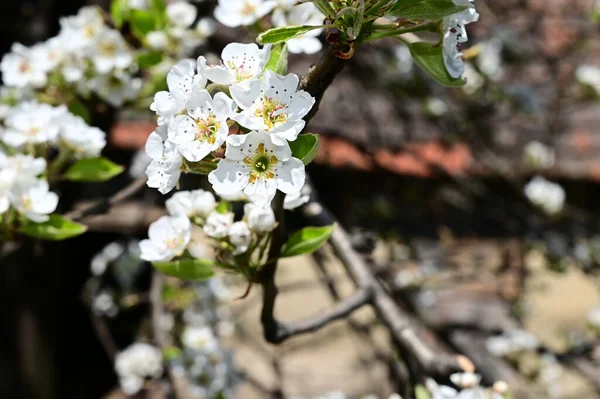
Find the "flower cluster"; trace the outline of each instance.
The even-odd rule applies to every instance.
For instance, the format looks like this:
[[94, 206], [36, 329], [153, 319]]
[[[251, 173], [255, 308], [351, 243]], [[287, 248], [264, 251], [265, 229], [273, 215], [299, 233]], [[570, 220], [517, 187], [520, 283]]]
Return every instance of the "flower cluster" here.
[[[45, 222], [58, 205], [58, 196], [49, 190], [49, 181], [57, 177], [55, 172], [60, 172], [61, 166], [70, 160], [98, 156], [106, 144], [105, 133], [97, 128], [88, 126], [81, 118], [69, 113], [65, 107], [56, 107], [34, 101], [26, 101], [7, 109], [3, 125], [0, 129], [0, 140], [3, 144], [0, 150], [0, 214], [11, 214], [11, 210], [35, 223]], [[55, 152], [59, 153], [49, 165], [47, 155]]]
[[22, 89], [27, 88], [39, 90], [51, 87], [69, 89], [61, 91], [66, 95], [72, 95], [73, 90], [86, 97], [93, 93], [114, 106], [120, 106], [126, 101], [136, 98], [141, 84], [140, 80], [132, 77], [137, 68], [132, 50], [119, 32], [108, 27], [101, 10], [96, 7], [83, 7], [76, 16], [63, 17], [60, 21], [61, 29], [57, 36], [28, 48], [16, 42], [10, 52], [3, 57], [0, 66], [5, 86]]
[[[322, 25], [325, 17], [314, 4], [309, 2], [298, 4], [298, 0], [219, 0], [219, 4], [214, 11], [215, 18], [221, 23], [229, 27], [250, 26], [260, 22], [262, 18], [271, 13], [271, 22], [274, 27], [280, 27], [300, 25], [311, 25], [315, 26]], [[316, 29], [295, 37], [287, 41], [288, 49], [291, 53], [298, 53], [313, 54], [319, 52], [323, 47], [318, 37], [323, 29]]]
[[158, 378], [163, 374], [162, 357], [161, 351], [157, 348], [151, 345], [144, 343], [135, 343], [119, 353], [118, 353], [115, 359], [115, 370], [118, 374], [121, 387], [127, 395], [133, 395], [140, 391], [143, 387], [145, 378]]
[[233, 315], [228, 305], [232, 299], [227, 287], [222, 279], [214, 278], [205, 282], [194, 283], [194, 299], [183, 311], [180, 318], [183, 326], [180, 338], [182, 349], [180, 361], [190, 382], [190, 390], [198, 397], [206, 398], [233, 397], [233, 390], [237, 381], [234, 369], [232, 352], [222, 345], [221, 340], [233, 336], [235, 329]]
[[227, 202], [217, 203], [214, 196], [209, 192], [202, 190], [176, 192], [165, 204], [170, 216], [163, 216], [149, 227], [149, 239], [140, 242], [141, 258], [151, 262], [168, 262], [187, 253], [194, 258], [199, 259], [213, 258], [214, 254], [225, 263], [233, 263], [231, 255], [235, 257], [242, 256], [249, 258], [256, 249], [262, 254], [268, 242], [268, 234], [277, 226], [273, 212], [269, 207], [265, 209], [249, 203], [245, 205], [243, 221], [234, 221], [235, 216]]
[[530, 141], [524, 148], [524, 155], [525, 161], [527, 165], [537, 169], [547, 169], [553, 167], [555, 163], [555, 152], [552, 147], [550, 147], [540, 142], [536, 141]]
[[176, 1], [167, 5], [166, 10], [166, 17], [167, 22], [164, 28], [160, 30], [154, 30], [147, 33], [144, 39], [144, 46], [152, 50], [163, 52], [168, 55], [177, 58], [187, 57], [198, 47], [206, 42], [206, 39], [214, 33], [214, 21], [209, 18], [201, 18], [196, 23], [197, 13], [197, 7], [185, 1]]
[[[158, 92], [150, 108], [158, 114], [158, 128], [149, 137], [145, 149], [152, 161], [147, 170], [148, 186], [157, 188], [162, 194], [171, 191], [178, 182], [182, 167], [193, 167], [194, 163], [202, 161], [214, 164], [213, 153], [219, 151], [226, 145], [224, 157], [209, 175], [209, 180], [217, 194], [226, 198], [243, 194], [252, 202], [264, 209], [269, 206], [278, 189], [288, 195], [297, 195], [305, 183], [304, 163], [293, 156], [288, 141], [294, 141], [305, 126], [303, 117], [307, 115], [315, 101], [308, 93], [298, 89], [299, 79], [295, 74], [281, 75], [264, 69], [270, 57], [270, 47], [260, 48], [254, 44], [231, 43], [225, 47], [222, 54], [223, 64], [214, 66], [207, 65], [206, 59], [200, 56], [195, 64], [187, 59], [175, 65], [167, 75], [168, 91]], [[212, 95], [206, 88], [209, 80], [218, 85], [226, 86], [231, 98], [223, 91]], [[250, 133], [246, 134], [229, 135], [229, 127], [236, 123]]]
[[449, 74], [454, 78], [458, 78], [462, 76], [465, 71], [465, 69], [460, 48], [462, 44], [468, 41], [467, 31], [465, 26], [470, 23], [478, 21], [479, 15], [475, 9], [474, 0], [453, 0], [454, 4], [461, 6], [469, 6], [466, 10], [443, 18], [443, 29], [444, 33], [443, 40], [443, 54], [444, 63]]

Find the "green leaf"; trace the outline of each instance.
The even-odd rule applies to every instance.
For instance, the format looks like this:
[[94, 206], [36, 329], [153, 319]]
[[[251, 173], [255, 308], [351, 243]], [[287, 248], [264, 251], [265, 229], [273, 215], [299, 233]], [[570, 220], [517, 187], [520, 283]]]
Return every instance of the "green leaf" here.
[[322, 28], [321, 25], [314, 26], [304, 25], [298, 26], [291, 26], [276, 28], [271, 29], [260, 34], [257, 38], [257, 42], [260, 44], [276, 44], [281, 43], [312, 30]]
[[96, 158], [90, 158], [82, 159], [74, 163], [65, 173], [64, 178], [71, 181], [84, 182], [104, 182], [123, 172], [124, 168], [103, 157]]
[[318, 151], [320, 142], [317, 134], [303, 134], [299, 135], [295, 141], [289, 142], [290, 148], [291, 146], [293, 156], [299, 159], [306, 165], [310, 164], [316, 155]]
[[52, 214], [47, 222], [39, 223], [29, 222], [20, 228], [20, 232], [31, 237], [45, 240], [58, 241], [68, 239], [82, 234], [86, 232], [87, 228], [86, 226], [73, 221], [60, 215]]
[[279, 43], [272, 48], [270, 58], [268, 62], [265, 67], [266, 70], [269, 70], [281, 75], [285, 75], [287, 73], [288, 63], [288, 51], [286, 43]]
[[458, 6], [451, 0], [399, 0], [396, 4], [387, 14], [391, 16], [400, 17], [410, 19], [436, 19], [460, 12], [468, 8], [470, 6]]
[[161, 53], [156, 51], [142, 53], [137, 56], [137, 62], [140, 68], [148, 68], [158, 64], [162, 61], [163, 57]]
[[319, 227], [307, 227], [300, 230], [293, 234], [287, 242], [282, 252], [281, 257], [288, 257], [313, 253], [324, 245], [331, 235], [335, 225]]
[[82, 118], [85, 122], [89, 124], [91, 120], [90, 114], [86, 106], [80, 101], [76, 99], [74, 100], [73, 100], [69, 106], [69, 111], [73, 114]]
[[153, 266], [166, 275], [179, 278], [185, 280], [205, 280], [211, 278], [214, 274], [212, 261], [200, 259], [183, 259], [171, 262], [157, 262], [153, 263]]
[[142, 38], [148, 33], [156, 29], [158, 24], [157, 14], [149, 10], [133, 9], [135, 10], [131, 10], [131, 27], [133, 31], [138, 37]]
[[187, 168], [186, 172], [190, 173], [203, 175], [207, 175], [218, 167], [218, 162], [207, 161], [203, 161], [193, 162], [186, 161], [185, 164]]
[[425, 387], [421, 385], [417, 385], [415, 388], [415, 398], [418, 399], [431, 399], [431, 396], [429, 392]]
[[110, 7], [110, 12], [114, 25], [118, 28], [120, 28], [124, 22], [126, 9], [125, 0], [112, 0]]
[[443, 59], [442, 47], [431, 43], [423, 42], [415, 42], [417, 43], [408, 44], [409, 49], [415, 63], [428, 75], [442, 85], [450, 87], [462, 87], [465, 83], [462, 78], [452, 78], [448, 72], [444, 64]]

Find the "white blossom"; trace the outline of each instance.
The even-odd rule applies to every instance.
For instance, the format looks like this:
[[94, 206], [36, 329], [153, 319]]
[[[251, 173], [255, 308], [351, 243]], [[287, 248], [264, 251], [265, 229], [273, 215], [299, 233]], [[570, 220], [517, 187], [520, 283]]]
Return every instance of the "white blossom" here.
[[217, 239], [221, 239], [227, 237], [230, 228], [233, 223], [234, 218], [234, 214], [230, 212], [223, 214], [214, 210], [213, 212], [209, 214], [204, 224], [203, 229], [207, 236]]
[[233, 255], [239, 255], [246, 252], [252, 240], [252, 233], [246, 223], [242, 221], [240, 221], [232, 224], [228, 232], [230, 242], [235, 248], [233, 251]]
[[191, 224], [189, 219], [184, 216], [172, 217], [174, 216], [163, 216], [150, 225], [148, 234], [149, 238], [141, 241], [139, 245], [141, 252], [141, 259], [152, 262], [165, 262], [182, 255], [191, 238]]
[[159, 126], [148, 138], [145, 148], [147, 154], [152, 160], [146, 171], [148, 178], [147, 186], [157, 188], [162, 194], [166, 194], [174, 188], [178, 181], [180, 176], [183, 159], [181, 155], [174, 144], [167, 140], [166, 126]]
[[93, 90], [103, 99], [111, 105], [115, 107], [120, 107], [126, 102], [136, 99], [143, 83], [140, 78], [134, 78], [129, 74], [122, 71], [115, 71], [115, 74], [99, 75], [89, 81], [89, 87]]
[[270, 232], [275, 229], [276, 223], [275, 216], [273, 210], [269, 207], [265, 208], [259, 207], [253, 204], [249, 203], [244, 205], [244, 216], [250, 229], [258, 233], [266, 233]]
[[166, 49], [169, 43], [169, 39], [167, 33], [163, 31], [151, 31], [146, 35], [145, 39], [148, 46], [149, 47], [154, 50], [161, 50]]
[[213, 352], [218, 349], [218, 342], [211, 328], [206, 326], [204, 327], [186, 327], [182, 335], [181, 340], [185, 347], [194, 350], [209, 353]]
[[192, 93], [186, 105], [187, 112], [176, 116], [173, 122], [174, 128], [169, 131], [169, 140], [176, 144], [179, 151], [187, 160], [195, 162], [201, 160], [224, 144], [229, 132], [227, 120], [234, 112], [236, 108], [233, 101], [225, 93], [217, 93], [213, 99], [207, 91], [203, 89]]
[[148, 344], [142, 343], [135, 343], [116, 355], [115, 362], [115, 370], [118, 374], [123, 391], [128, 395], [134, 395], [143, 387], [144, 379], [148, 377], [153, 378], [157, 378], [161, 376], [163, 372], [162, 361], [162, 355], [160, 349]]
[[191, 26], [195, 20], [197, 15], [197, 8], [193, 5], [185, 1], [177, 1], [167, 5], [166, 14], [171, 24], [178, 27], [187, 28]]
[[65, 55], [62, 41], [60, 37], [54, 37], [35, 45], [30, 49], [31, 53], [31, 59], [33, 60], [34, 66], [44, 72], [48, 72], [55, 69], [62, 61]]
[[454, 4], [458, 6], [469, 6], [466, 10], [443, 18], [443, 24], [444, 33], [443, 40], [443, 59], [447, 70], [451, 77], [458, 78], [464, 73], [464, 67], [460, 47], [463, 43], [467, 42], [468, 38], [465, 25], [470, 23], [475, 22], [479, 19], [479, 15], [476, 11], [472, 0], [453, 0]]
[[480, 375], [468, 372], [461, 373], [455, 373], [450, 376], [452, 383], [462, 388], [470, 388], [479, 385], [481, 379]]
[[286, 195], [284, 201], [284, 209], [288, 210], [292, 210], [297, 208], [309, 202], [310, 198], [311, 191], [310, 186], [305, 184], [302, 188], [300, 192], [294, 194]]
[[246, 89], [248, 83], [258, 78], [263, 71], [270, 57], [271, 46], [267, 45], [262, 49], [253, 43], [248, 44], [234, 43], [229, 43], [223, 50], [221, 55], [222, 61], [222, 65], [210, 66], [206, 64], [206, 59], [202, 56], [198, 58], [198, 68], [203, 71], [207, 78], [217, 84], [242, 86], [242, 90]]
[[[289, 7], [284, 8], [280, 7], [273, 12], [272, 21], [275, 27], [280, 27], [302, 25], [323, 25], [325, 17], [312, 2], [297, 5], [293, 4]], [[314, 54], [318, 52], [322, 49], [322, 45], [318, 37], [321, 33], [323, 29], [315, 29], [295, 37], [287, 41], [288, 49], [290, 53], [298, 54], [299, 53]]]
[[106, 134], [98, 128], [89, 126], [83, 119], [68, 113], [61, 118], [61, 127], [59, 135], [60, 144], [65, 146], [74, 152], [75, 157], [94, 157], [99, 155], [102, 150], [106, 145]]
[[59, 120], [67, 110], [63, 107], [53, 107], [47, 104], [32, 101], [21, 103], [10, 111], [5, 120], [5, 130], [2, 139], [5, 143], [13, 147], [20, 147], [27, 143], [32, 144], [40, 144], [53, 141], [57, 138], [60, 128]]
[[531, 202], [542, 209], [547, 213], [551, 215], [559, 213], [563, 209], [566, 195], [564, 189], [558, 184], [549, 181], [540, 176], [536, 176], [525, 186], [524, 193]]
[[492, 79], [496, 81], [503, 77], [502, 60], [502, 43], [497, 39], [493, 39], [480, 44], [482, 48], [481, 52], [477, 58], [477, 66], [482, 73]]
[[47, 76], [43, 66], [37, 61], [30, 49], [18, 43], [14, 43], [11, 48], [11, 52], [4, 55], [0, 64], [0, 69], [2, 73], [2, 79], [5, 85], [13, 87], [22, 88], [29, 86], [37, 88], [44, 86], [47, 82]]
[[97, 7], [90, 6], [84, 7], [79, 10], [78, 14], [74, 16], [64, 17], [60, 19], [61, 30], [59, 36], [64, 47], [71, 52], [77, 52], [90, 46], [98, 33], [105, 28], [104, 19], [101, 10]]
[[251, 82], [247, 91], [231, 89], [231, 95], [243, 111], [233, 117], [239, 124], [249, 129], [267, 132], [270, 139], [275, 145], [282, 146], [286, 145], [288, 141], [294, 141], [305, 126], [305, 122], [302, 118], [307, 115], [316, 101], [310, 94], [302, 90], [297, 91], [299, 80], [297, 75], [293, 74], [282, 76], [267, 70], [263, 77], [263, 81], [255, 81]]
[[192, 225], [192, 229], [191, 238], [189, 243], [187, 249], [191, 256], [197, 259], [209, 259], [213, 258], [214, 254], [214, 250], [209, 246], [207, 237], [202, 228], [196, 225]]
[[205, 218], [216, 208], [217, 203], [213, 194], [207, 191], [200, 189], [192, 191], [184, 191], [176, 192], [170, 199], [166, 201], [166, 208], [170, 215], [175, 216], [179, 216], [184, 215], [191, 218], [198, 216], [204, 218]]
[[262, 132], [252, 132], [245, 135], [229, 136], [227, 140], [226, 158], [220, 161], [217, 168], [209, 174], [209, 180], [217, 194], [231, 195], [242, 190], [254, 204], [264, 208], [268, 207], [275, 195], [277, 189], [286, 194], [294, 194], [301, 190], [305, 180], [305, 173], [304, 164], [298, 159], [292, 157], [291, 150], [287, 144], [279, 146], [271, 144], [268, 134]]
[[12, 206], [21, 214], [33, 222], [40, 223], [47, 221], [49, 217], [48, 215], [55, 211], [58, 204], [58, 195], [49, 191], [49, 186], [47, 181], [40, 179], [35, 179], [27, 178], [23, 179], [19, 178], [14, 184], [8, 193], [8, 197]]
[[229, 27], [246, 26], [251, 25], [272, 11], [277, 4], [276, 0], [220, 0], [214, 12], [215, 18], [221, 23]]
[[554, 166], [555, 160], [555, 154], [554, 149], [540, 142], [536, 141], [531, 141], [525, 146], [524, 151], [524, 157], [526, 162], [531, 166], [536, 168], [545, 169], [550, 168]]

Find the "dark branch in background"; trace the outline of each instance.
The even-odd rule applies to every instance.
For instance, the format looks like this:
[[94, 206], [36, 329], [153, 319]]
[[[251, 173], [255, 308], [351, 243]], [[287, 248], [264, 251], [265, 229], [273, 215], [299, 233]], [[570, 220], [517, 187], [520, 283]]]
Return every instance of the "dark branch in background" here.
[[125, 187], [112, 196], [95, 202], [80, 209], [75, 209], [66, 214], [65, 216], [76, 221], [80, 221], [88, 216], [106, 212], [113, 206], [123, 201], [124, 201], [138, 193], [146, 184], [147, 178], [144, 176], [133, 181]]
[[[160, 326], [165, 314], [162, 299], [162, 292], [164, 285], [165, 277], [159, 271], [153, 271], [150, 295], [152, 309], [151, 322], [155, 341], [158, 345], [163, 353], [174, 346], [171, 336]], [[191, 392], [188, 382], [185, 376], [174, 371], [172, 367], [167, 367], [167, 373], [172, 384], [176, 399], [194, 399], [195, 397]]]

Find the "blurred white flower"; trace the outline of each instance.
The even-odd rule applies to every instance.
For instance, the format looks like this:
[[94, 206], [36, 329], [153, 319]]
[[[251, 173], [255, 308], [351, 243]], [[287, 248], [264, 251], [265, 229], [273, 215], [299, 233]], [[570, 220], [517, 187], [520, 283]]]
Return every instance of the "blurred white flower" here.
[[112, 294], [106, 291], [102, 291], [94, 296], [91, 306], [93, 313], [100, 316], [105, 316], [112, 317], [116, 316], [118, 312], [118, 308], [114, 302]]
[[214, 14], [215, 18], [221, 23], [229, 27], [248, 26], [253, 24], [273, 10], [277, 3], [275, 0], [219, 0], [218, 5], [215, 9]]
[[465, 63], [463, 67], [463, 78], [466, 83], [461, 89], [466, 93], [471, 95], [478, 91], [482, 87], [485, 82], [485, 80], [481, 74], [469, 63]]
[[206, 259], [210, 260], [214, 258], [214, 250], [209, 246], [208, 239], [202, 228], [196, 225], [192, 225], [191, 239], [188, 245], [187, 249], [191, 256], [197, 259]]
[[77, 15], [66, 17], [60, 19], [61, 30], [59, 36], [65, 49], [71, 52], [76, 52], [86, 48], [92, 43], [98, 33], [105, 28], [104, 19], [101, 11], [98, 7], [88, 6], [80, 9]]
[[13, 147], [20, 147], [26, 144], [40, 144], [54, 141], [57, 137], [60, 130], [60, 120], [66, 112], [66, 108], [62, 107], [53, 107], [47, 104], [32, 101], [21, 103], [12, 109], [7, 116], [5, 122], [5, 128], [2, 140], [7, 144]]
[[169, 39], [167, 33], [163, 31], [150, 31], [146, 36], [146, 41], [149, 47], [154, 50], [162, 50], [168, 47]]
[[249, 90], [238, 90], [234, 87], [231, 88], [231, 95], [243, 111], [232, 118], [242, 126], [252, 130], [259, 130], [267, 133], [272, 143], [278, 146], [285, 146], [288, 141], [294, 141], [305, 125], [304, 117], [309, 113], [316, 100], [308, 93], [303, 90], [298, 90], [299, 80], [298, 76], [294, 74], [289, 74], [285, 76], [279, 75], [270, 71], [265, 71], [262, 81], [254, 81], [250, 83]]
[[35, 45], [31, 47], [31, 57], [34, 63], [35, 67], [40, 69], [45, 72], [48, 72], [54, 69], [62, 62], [65, 55], [61, 38], [57, 37], [53, 37], [41, 43]]
[[600, 306], [596, 306], [589, 311], [587, 317], [587, 321], [589, 325], [595, 329], [599, 329], [600, 331]]
[[99, 156], [102, 150], [106, 145], [106, 134], [98, 128], [89, 126], [83, 119], [68, 113], [61, 118], [61, 127], [59, 135], [59, 143], [73, 151], [76, 157], [92, 157]]
[[239, 221], [232, 224], [228, 231], [229, 241], [235, 248], [233, 251], [233, 255], [238, 255], [242, 254], [246, 252], [252, 240], [252, 233], [246, 223], [242, 221]]
[[128, 170], [128, 172], [131, 177], [136, 178], [142, 177], [144, 175], [147, 168], [153, 160], [142, 150], [135, 152], [132, 158]]
[[445, 115], [448, 111], [448, 106], [445, 101], [439, 98], [435, 97], [428, 97], [425, 102], [425, 108], [427, 112], [434, 116], [439, 117]]
[[191, 26], [195, 20], [197, 15], [197, 8], [193, 5], [187, 2], [183, 1], [177, 1], [167, 5], [166, 14], [171, 24], [178, 27], [187, 28]]
[[578, 67], [575, 74], [576, 79], [580, 84], [591, 87], [600, 96], [600, 68], [592, 65], [585, 64]]
[[128, 395], [134, 395], [142, 389], [145, 378], [157, 378], [161, 376], [163, 372], [162, 361], [162, 355], [160, 349], [148, 344], [142, 343], [135, 343], [116, 355], [115, 362], [115, 370], [118, 374], [122, 389]]
[[221, 239], [227, 237], [230, 228], [233, 223], [234, 217], [234, 213], [228, 213], [224, 214], [214, 211], [208, 215], [208, 216], [203, 227], [204, 232], [210, 237], [217, 239]]
[[148, 234], [149, 239], [142, 240], [139, 244], [141, 252], [141, 259], [152, 262], [164, 262], [169, 261], [178, 256], [182, 255], [190, 240], [191, 236], [191, 224], [188, 218], [184, 216], [175, 217], [169, 216], [163, 216], [150, 225]]
[[198, 216], [204, 218], [216, 208], [217, 204], [216, 200], [213, 194], [207, 191], [200, 189], [196, 190], [190, 191], [181, 191], [174, 194], [170, 199], [166, 201], [166, 208], [170, 215], [175, 216], [184, 215], [191, 218]]
[[555, 153], [553, 148], [546, 145], [540, 142], [536, 141], [531, 141], [525, 146], [524, 151], [524, 156], [525, 160], [530, 166], [541, 169], [545, 169], [550, 168], [554, 166], [555, 160]]
[[535, 205], [539, 207], [547, 213], [551, 215], [557, 214], [563, 209], [566, 195], [564, 189], [560, 185], [549, 181], [540, 176], [535, 176], [525, 187], [524, 192], [528, 199]]
[[539, 342], [535, 336], [523, 330], [513, 330], [505, 332], [503, 335], [489, 337], [486, 341], [486, 347], [489, 352], [496, 356], [501, 357], [524, 351], [535, 351], [539, 346]]
[[37, 88], [44, 86], [47, 82], [47, 76], [44, 67], [38, 61], [30, 49], [18, 43], [14, 43], [11, 48], [11, 52], [4, 55], [0, 64], [0, 69], [2, 76], [3, 83], [7, 86], [22, 88], [29, 86]]
[[276, 222], [274, 212], [270, 207], [266, 208], [262, 208], [250, 203], [244, 205], [244, 216], [250, 229], [258, 233], [266, 233], [270, 232], [274, 230], [276, 226]]
[[294, 194], [300, 191], [305, 182], [305, 175], [304, 164], [298, 159], [292, 157], [291, 150], [287, 144], [279, 146], [273, 145], [267, 134], [263, 132], [252, 132], [245, 135], [229, 136], [227, 140], [226, 158], [220, 161], [217, 168], [209, 174], [209, 180], [217, 194], [231, 195], [243, 190], [250, 200], [258, 206], [265, 208], [269, 206], [278, 189], [286, 194]]
[[455, 373], [450, 376], [450, 380], [451, 380], [453, 384], [462, 388], [470, 388], [476, 386], [478, 386], [481, 380], [481, 376], [477, 374], [466, 372], [462, 373]]
[[305, 184], [302, 188], [298, 193], [286, 195], [284, 201], [284, 209], [288, 210], [292, 210], [297, 208], [309, 202], [310, 198], [311, 190], [309, 185]]
[[482, 73], [493, 80], [498, 80], [503, 77], [502, 60], [502, 44], [498, 39], [494, 39], [478, 44], [483, 47], [477, 58], [477, 66]]
[[120, 107], [126, 102], [136, 99], [143, 83], [140, 78], [134, 78], [128, 73], [121, 71], [115, 71], [113, 74], [99, 75], [90, 80], [88, 86], [102, 98], [114, 107]]
[[55, 211], [58, 204], [58, 195], [49, 191], [49, 186], [47, 181], [40, 179], [35, 179], [27, 178], [23, 179], [19, 178], [11, 188], [8, 193], [8, 197], [12, 206], [21, 214], [31, 221], [38, 223], [44, 222], [50, 219], [48, 215]]
[[210, 327], [186, 327], [181, 338], [185, 347], [198, 351], [209, 353], [214, 352], [218, 347], [218, 341]]

